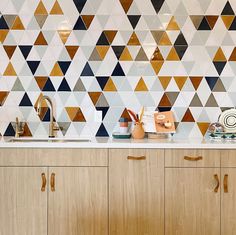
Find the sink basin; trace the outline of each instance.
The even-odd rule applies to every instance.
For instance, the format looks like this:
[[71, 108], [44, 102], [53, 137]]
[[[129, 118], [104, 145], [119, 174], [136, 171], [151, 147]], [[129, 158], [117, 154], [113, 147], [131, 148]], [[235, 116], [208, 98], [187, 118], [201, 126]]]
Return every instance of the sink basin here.
[[73, 139], [57, 138], [12, 138], [8, 141], [11, 142], [26, 142], [24, 143], [31, 142], [43, 142], [48, 143], [52, 142], [55, 143], [59, 142], [64, 143], [74, 143], [89, 142], [92, 140], [88, 139]]

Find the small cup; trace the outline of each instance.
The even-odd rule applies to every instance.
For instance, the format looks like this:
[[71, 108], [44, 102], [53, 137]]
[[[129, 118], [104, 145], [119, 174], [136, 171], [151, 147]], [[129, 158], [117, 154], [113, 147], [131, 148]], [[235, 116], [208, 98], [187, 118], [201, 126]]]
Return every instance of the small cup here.
[[124, 134], [128, 133], [128, 119], [126, 118], [121, 118], [119, 119], [120, 127], [120, 133]]

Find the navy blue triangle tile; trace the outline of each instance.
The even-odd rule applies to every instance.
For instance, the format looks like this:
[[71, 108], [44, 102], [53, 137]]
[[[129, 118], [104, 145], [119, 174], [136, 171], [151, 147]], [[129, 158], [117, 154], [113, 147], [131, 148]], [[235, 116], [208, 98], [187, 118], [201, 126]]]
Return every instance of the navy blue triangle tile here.
[[9, 28], [3, 16], [1, 16], [0, 19], [0, 30], [3, 30], [6, 29], [4, 30], [8, 29], [9, 29]]
[[181, 31], [177, 38], [174, 44], [176, 46], [187, 46], [188, 45], [186, 40], [182, 32]]
[[97, 137], [108, 137], [109, 135], [103, 123], [102, 123], [98, 130], [96, 134]]
[[132, 24], [132, 26], [134, 30], [137, 25], [137, 23], [138, 23], [141, 16], [142, 15], [128, 15], [128, 19], [129, 19], [131, 26]]
[[65, 75], [71, 63], [71, 61], [58, 61], [59, 67], [60, 65], [61, 70], [63, 73]]
[[236, 30], [236, 17], [234, 17], [234, 19], [229, 29], [230, 31], [235, 30]]
[[25, 93], [21, 101], [20, 102], [19, 106], [33, 106], [27, 94], [28, 93]]
[[171, 110], [171, 107], [158, 107], [157, 106], [156, 111], [162, 112], [169, 111]]
[[104, 45], [102, 46], [106, 45], [109, 45], [109, 42], [107, 38], [104, 33], [103, 31], [99, 38], [97, 44], [98, 45]]
[[50, 109], [48, 108], [42, 120], [44, 122], [49, 122], [50, 120]]
[[174, 46], [175, 49], [180, 59], [181, 60], [185, 53], [188, 47], [189, 46]]
[[215, 85], [217, 82], [219, 78], [220, 77], [205, 77], [206, 80], [212, 92], [212, 90], [213, 90]]
[[86, 5], [87, 0], [73, 0], [74, 3], [79, 13], [81, 13], [83, 8], [84, 8], [85, 3]]
[[25, 46], [19, 46], [20, 49], [22, 54], [23, 55], [26, 60], [32, 48], [32, 46], [27, 46], [29, 45]]
[[226, 64], [226, 62], [213, 62], [214, 65], [219, 75], [221, 75], [222, 72]]
[[71, 90], [65, 78], [64, 77], [58, 89], [58, 91], [63, 91], [70, 92]]
[[222, 15], [235, 15], [234, 11], [233, 10], [230, 3], [229, 2], [228, 0], [221, 14]]
[[151, 0], [151, 1], [156, 12], [157, 14], [159, 12], [165, 0]]
[[86, 27], [81, 17], [79, 17], [76, 23], [77, 24], [75, 24], [73, 29], [76, 30], [86, 30]]
[[109, 107], [96, 107], [96, 110], [101, 111], [102, 111], [102, 120], [103, 120], [109, 109]]
[[112, 76], [125, 76], [125, 74], [119, 62], [118, 62], [112, 74]]
[[208, 23], [207, 19], [204, 17], [203, 18], [198, 28], [198, 30], [211, 30], [211, 28], [209, 24]]
[[101, 88], [103, 90], [105, 86], [106, 85], [108, 80], [109, 80], [109, 77], [101, 76], [103, 77], [96, 77], [97, 81], [99, 84], [99, 85]]
[[14, 136], [15, 135], [15, 131], [11, 123], [10, 122], [4, 134], [4, 136]]
[[27, 63], [33, 75], [34, 75], [40, 63], [40, 61], [27, 61]]
[[50, 78], [48, 78], [46, 83], [42, 90], [42, 91], [46, 91], [53, 92], [55, 91], [55, 89], [52, 83]]
[[81, 76], [94, 76], [94, 74], [88, 62], [87, 62], [81, 74]]
[[125, 46], [112, 46], [112, 48], [118, 60], [119, 60], [121, 55], [125, 48]]

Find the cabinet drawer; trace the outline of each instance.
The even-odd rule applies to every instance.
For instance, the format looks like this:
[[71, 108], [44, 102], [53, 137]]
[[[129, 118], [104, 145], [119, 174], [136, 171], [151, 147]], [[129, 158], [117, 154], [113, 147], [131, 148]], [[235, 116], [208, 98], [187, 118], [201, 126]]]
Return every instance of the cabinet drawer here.
[[18, 148], [11, 149], [5, 148], [7, 149], [1, 149], [0, 154], [0, 166], [108, 166], [108, 151], [105, 149], [46, 149], [48, 148], [40, 149]]
[[236, 167], [236, 150], [222, 150], [221, 153], [221, 166], [224, 167]]
[[211, 150], [191, 149], [173, 149], [169, 150], [165, 150], [165, 167], [220, 167], [220, 160], [221, 154], [219, 150]]

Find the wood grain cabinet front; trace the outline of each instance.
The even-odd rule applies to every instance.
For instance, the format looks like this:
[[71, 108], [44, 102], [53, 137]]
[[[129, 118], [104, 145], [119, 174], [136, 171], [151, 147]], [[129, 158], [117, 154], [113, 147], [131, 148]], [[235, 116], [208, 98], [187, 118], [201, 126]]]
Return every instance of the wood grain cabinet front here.
[[109, 213], [110, 217], [109, 234], [112, 235], [164, 235], [164, 150], [146, 149], [111, 149], [109, 153]]

